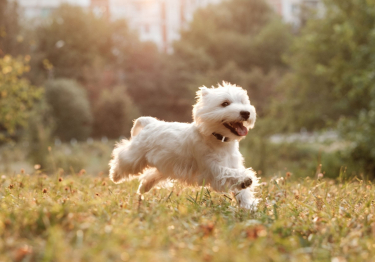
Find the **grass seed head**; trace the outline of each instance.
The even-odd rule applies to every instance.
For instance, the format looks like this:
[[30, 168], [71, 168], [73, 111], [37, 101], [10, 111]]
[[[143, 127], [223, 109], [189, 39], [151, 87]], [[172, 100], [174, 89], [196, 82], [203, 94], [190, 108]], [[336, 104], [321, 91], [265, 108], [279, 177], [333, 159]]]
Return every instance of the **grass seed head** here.
[[213, 232], [215, 227], [213, 223], [209, 223], [209, 224], [200, 225], [200, 229], [202, 233], [203, 231], [203, 236], [207, 236], [212, 235]]
[[86, 170], [85, 169], [81, 169], [79, 173], [77, 174], [80, 176], [84, 175], [85, 173], [86, 175]]
[[27, 255], [32, 254], [32, 247], [28, 246], [29, 245], [24, 245], [24, 246], [19, 248], [15, 251], [14, 260], [15, 261], [23, 261]]
[[323, 201], [322, 197], [318, 196], [317, 195], [316, 200], [315, 198], [317, 210], [321, 211], [323, 207]]
[[267, 233], [266, 228], [262, 225], [258, 225], [254, 227], [252, 227], [246, 230], [246, 237], [251, 240], [254, 240], [259, 237], [263, 237], [267, 235]]

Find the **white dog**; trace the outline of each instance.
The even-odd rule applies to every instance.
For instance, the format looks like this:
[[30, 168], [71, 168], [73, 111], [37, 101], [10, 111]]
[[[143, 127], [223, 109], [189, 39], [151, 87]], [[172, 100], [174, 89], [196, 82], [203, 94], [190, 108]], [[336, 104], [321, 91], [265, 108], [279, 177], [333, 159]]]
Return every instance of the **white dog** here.
[[206, 185], [217, 191], [223, 192], [229, 190], [236, 195], [237, 201], [241, 207], [252, 209], [256, 207], [258, 201], [254, 196], [254, 190], [258, 184], [258, 179], [252, 169], [246, 169], [243, 164], [243, 158], [239, 151], [239, 141], [247, 135], [249, 129], [253, 127], [256, 119], [256, 109], [251, 105], [246, 91], [240, 87], [225, 82], [217, 88], [210, 88], [202, 87], [197, 93], [197, 102], [194, 106], [193, 113], [194, 123], [163, 122], [151, 117], [141, 117], [136, 120], [131, 131], [131, 139], [121, 141], [114, 149], [112, 154], [113, 158], [110, 163], [110, 178], [114, 183], [119, 183], [137, 176], [141, 182], [138, 190], [139, 194], [147, 193], [158, 182], [168, 179], [176, 179], [190, 185]]

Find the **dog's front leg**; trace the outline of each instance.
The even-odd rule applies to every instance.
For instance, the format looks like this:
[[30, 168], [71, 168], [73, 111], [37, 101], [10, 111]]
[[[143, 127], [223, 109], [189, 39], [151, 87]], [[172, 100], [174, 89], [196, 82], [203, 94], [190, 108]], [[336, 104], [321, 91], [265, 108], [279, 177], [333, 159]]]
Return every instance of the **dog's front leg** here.
[[214, 185], [222, 190], [226, 189], [237, 190], [245, 189], [251, 187], [255, 187], [258, 181], [258, 179], [255, 174], [255, 173], [252, 169], [248, 169], [242, 168], [238, 169], [225, 167], [224, 166], [212, 165], [211, 171], [215, 181]]

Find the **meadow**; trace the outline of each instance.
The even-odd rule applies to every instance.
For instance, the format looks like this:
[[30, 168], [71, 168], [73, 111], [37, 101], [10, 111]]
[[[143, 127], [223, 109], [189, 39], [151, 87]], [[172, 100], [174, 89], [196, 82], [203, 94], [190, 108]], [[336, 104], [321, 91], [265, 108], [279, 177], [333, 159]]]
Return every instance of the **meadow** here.
[[343, 171], [337, 180], [327, 179], [321, 173], [313, 177], [298, 178], [289, 173], [270, 179], [263, 179], [258, 195], [261, 201], [257, 211], [253, 212], [238, 208], [230, 194], [217, 193], [203, 187], [186, 187], [178, 183], [169, 188], [155, 188], [139, 202], [136, 193], [138, 182], [132, 181], [117, 185], [113, 184], [104, 173], [94, 175], [82, 170], [76, 173], [70, 173], [60, 170], [49, 176], [37, 169], [30, 174], [22, 170], [17, 174], [3, 173], [0, 178], [0, 261], [192, 261], [330, 261], [334, 262], [353, 261], [373, 261], [375, 250], [374, 186], [371, 182], [356, 177], [348, 179]]

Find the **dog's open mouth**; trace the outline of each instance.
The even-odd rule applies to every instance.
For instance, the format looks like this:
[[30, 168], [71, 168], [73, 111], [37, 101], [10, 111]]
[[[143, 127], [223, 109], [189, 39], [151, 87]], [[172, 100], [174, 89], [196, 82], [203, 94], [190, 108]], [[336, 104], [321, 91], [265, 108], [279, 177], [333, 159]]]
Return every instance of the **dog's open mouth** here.
[[230, 123], [224, 123], [223, 125], [227, 128], [234, 134], [238, 136], [246, 136], [248, 132], [248, 130], [243, 124], [243, 122], [232, 122]]

